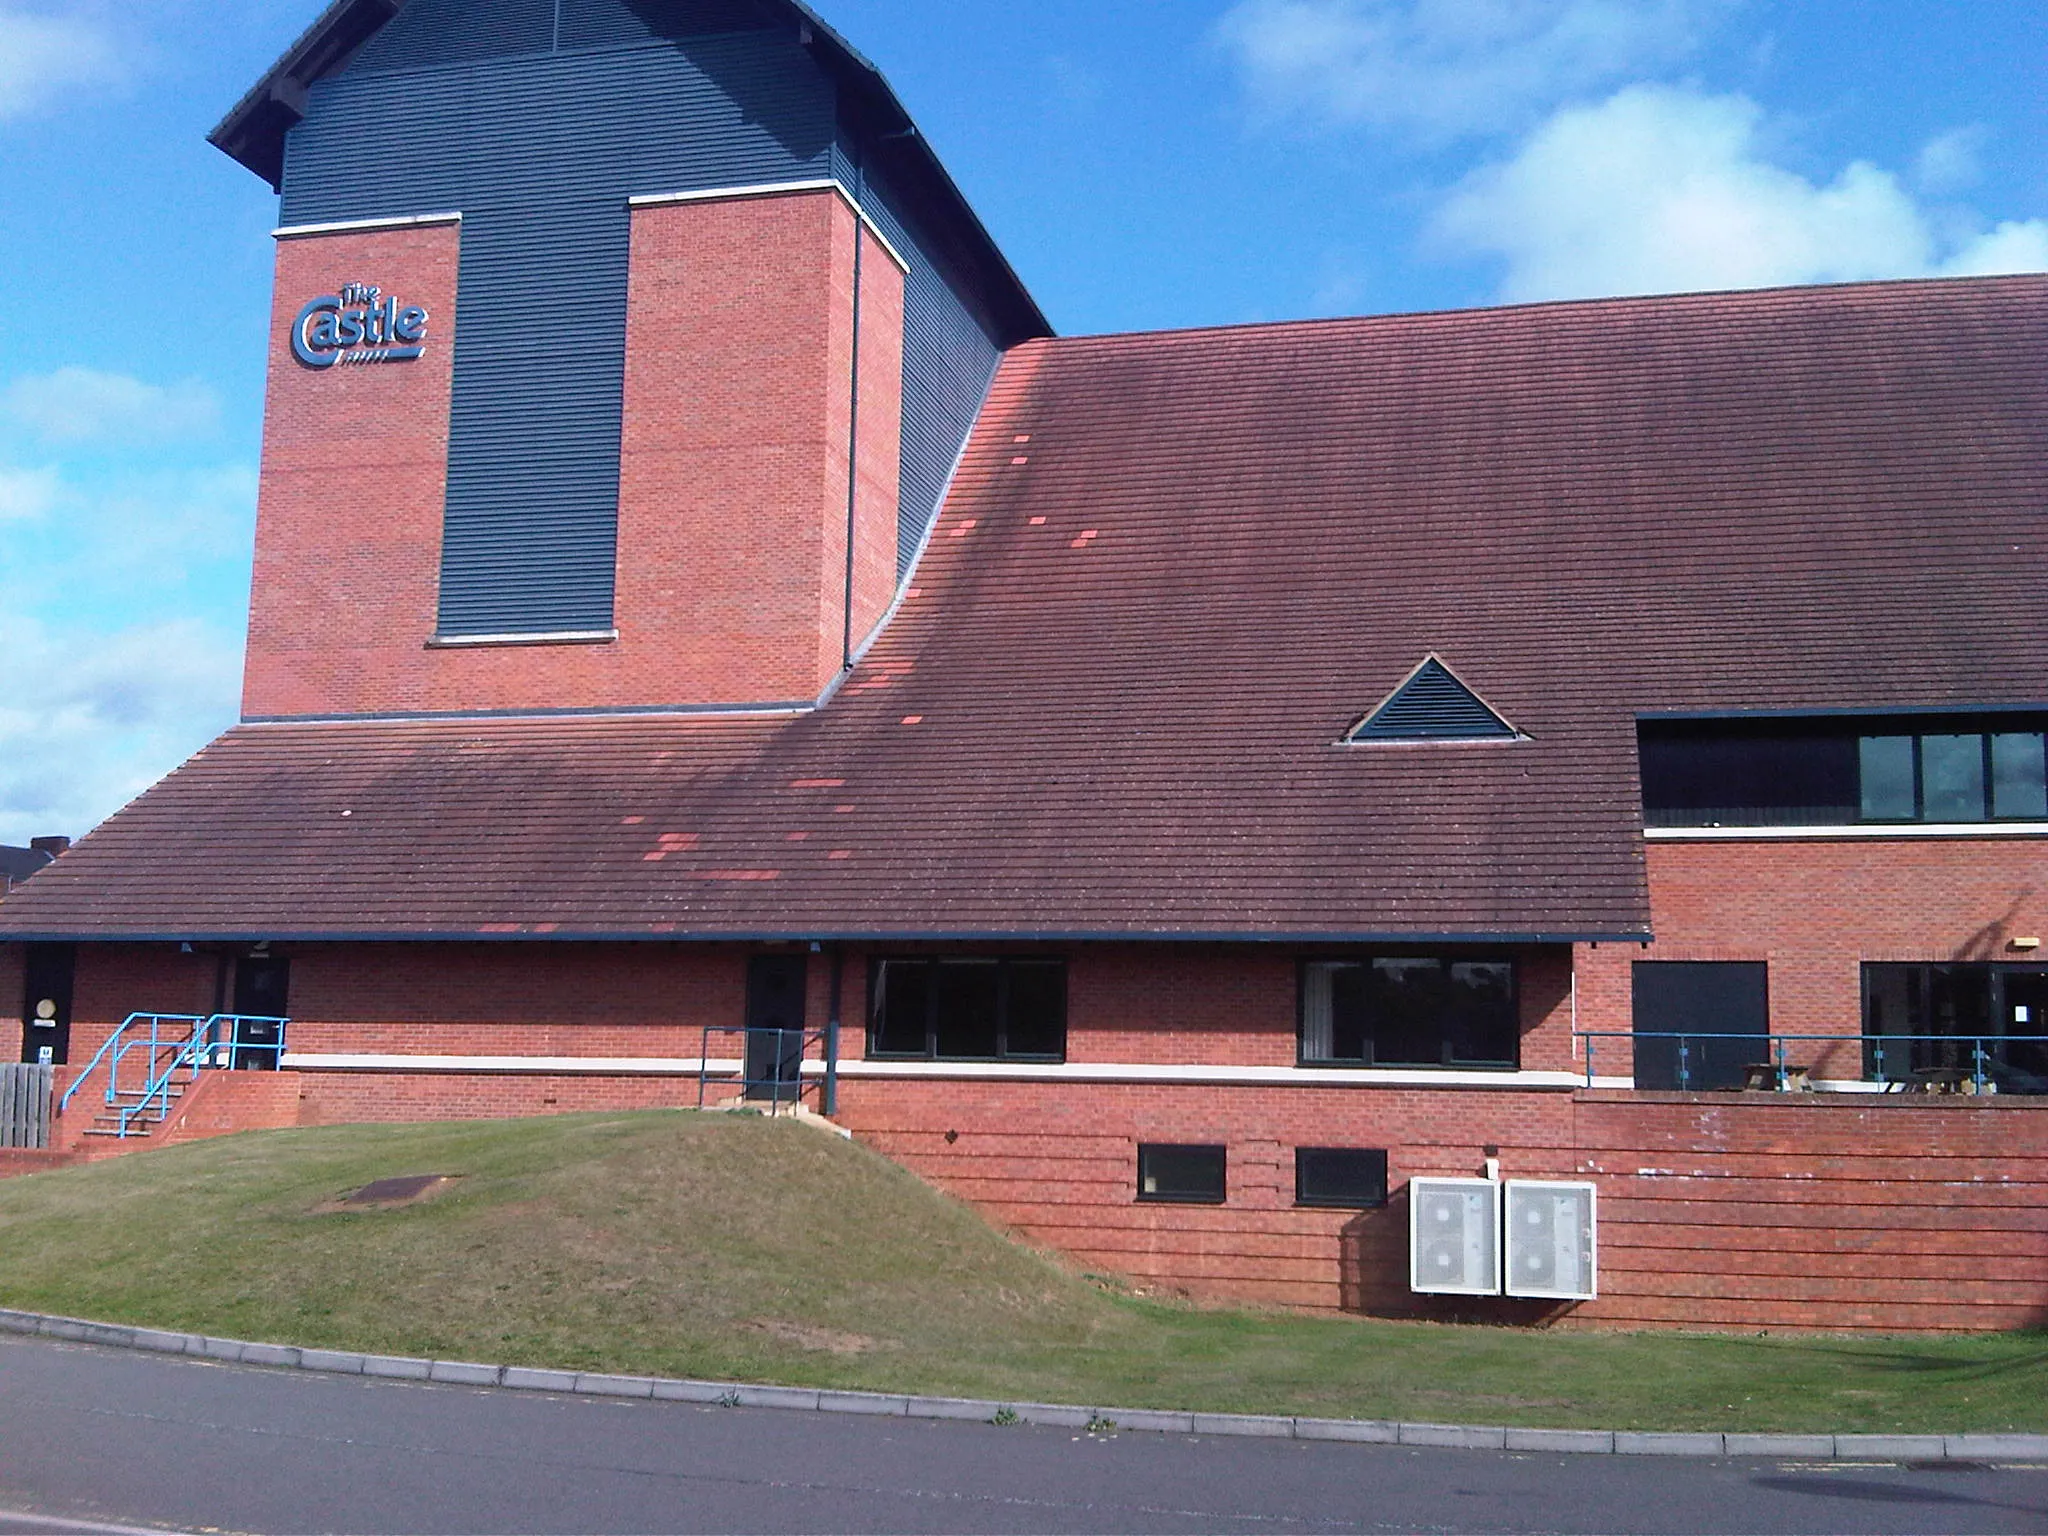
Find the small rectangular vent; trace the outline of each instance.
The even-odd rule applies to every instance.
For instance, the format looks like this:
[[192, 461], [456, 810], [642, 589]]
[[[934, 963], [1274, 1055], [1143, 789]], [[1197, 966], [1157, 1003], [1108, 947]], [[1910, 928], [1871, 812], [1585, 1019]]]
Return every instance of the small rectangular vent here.
[[1592, 1183], [1514, 1180], [1506, 1184], [1506, 1292], [1512, 1296], [1543, 1299], [1586, 1300], [1597, 1296], [1597, 1189]]
[[1485, 1179], [1415, 1178], [1410, 1181], [1411, 1289], [1419, 1294], [1500, 1295], [1502, 1288], [1500, 1237], [1500, 1185]]

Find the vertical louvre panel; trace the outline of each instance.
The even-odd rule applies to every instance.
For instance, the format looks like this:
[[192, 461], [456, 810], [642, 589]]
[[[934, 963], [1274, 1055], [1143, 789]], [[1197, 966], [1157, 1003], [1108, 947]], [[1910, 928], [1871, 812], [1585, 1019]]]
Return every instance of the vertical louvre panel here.
[[[832, 167], [835, 105], [831, 86], [787, 32], [756, 31], [604, 52], [493, 59], [456, 68], [377, 75], [357, 66], [314, 87], [312, 111], [288, 138], [283, 219], [300, 224], [459, 209], [464, 215], [440, 618], [448, 636], [610, 629], [613, 617], [630, 195], [820, 177]], [[578, 0], [585, 34], [645, 13], [645, 0]], [[474, 10], [516, 9], [520, 0], [475, 0]]]

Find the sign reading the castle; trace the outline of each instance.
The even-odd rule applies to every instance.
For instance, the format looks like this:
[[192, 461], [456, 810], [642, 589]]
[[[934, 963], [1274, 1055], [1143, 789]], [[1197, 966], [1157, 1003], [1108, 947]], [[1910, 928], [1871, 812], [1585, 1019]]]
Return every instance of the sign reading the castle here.
[[325, 369], [340, 365], [385, 363], [415, 360], [423, 354], [430, 315], [424, 307], [402, 305], [396, 297], [386, 297], [378, 286], [351, 282], [337, 293], [314, 298], [299, 312], [290, 337], [295, 358], [307, 368]]

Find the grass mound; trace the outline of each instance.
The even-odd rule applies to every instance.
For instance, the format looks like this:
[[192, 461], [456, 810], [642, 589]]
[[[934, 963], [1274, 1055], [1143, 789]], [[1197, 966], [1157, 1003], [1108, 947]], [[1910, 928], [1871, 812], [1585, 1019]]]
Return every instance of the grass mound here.
[[[1114, 1295], [1026, 1249], [878, 1155], [800, 1126], [748, 1117], [665, 1112], [254, 1133], [0, 1182], [0, 1304], [112, 1321], [322, 1347], [584, 1369], [1097, 1404], [1596, 1427], [1851, 1430], [2042, 1429], [2048, 1421], [2048, 1341], [2038, 1335], [1899, 1340], [1519, 1333], [1179, 1307]], [[352, 1206], [342, 1197], [381, 1180], [448, 1175], [416, 1196]]]

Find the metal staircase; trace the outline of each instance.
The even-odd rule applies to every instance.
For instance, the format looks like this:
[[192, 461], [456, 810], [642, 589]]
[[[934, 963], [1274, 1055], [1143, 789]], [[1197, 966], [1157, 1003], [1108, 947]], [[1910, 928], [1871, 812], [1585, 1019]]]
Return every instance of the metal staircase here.
[[[238, 1065], [280, 1065], [288, 1020], [229, 1014], [202, 1016], [135, 1012], [111, 1035], [59, 1101], [58, 1114], [62, 1117], [77, 1093], [104, 1070], [103, 1106], [83, 1136], [124, 1140], [148, 1136], [168, 1119], [186, 1091], [207, 1071], [230, 1069]], [[273, 1034], [274, 1040], [251, 1039], [252, 1034]]]

